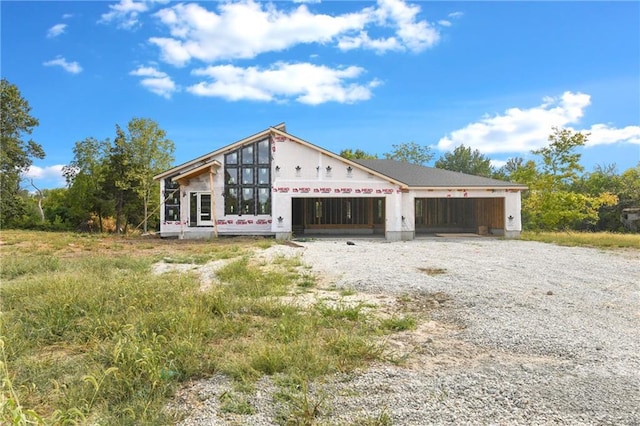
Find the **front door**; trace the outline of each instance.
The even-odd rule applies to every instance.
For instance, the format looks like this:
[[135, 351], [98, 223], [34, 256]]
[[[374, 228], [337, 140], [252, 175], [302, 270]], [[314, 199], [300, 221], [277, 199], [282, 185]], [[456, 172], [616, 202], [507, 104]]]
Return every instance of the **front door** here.
[[211, 199], [211, 194], [199, 193], [198, 196], [198, 226], [208, 225], [212, 224]]

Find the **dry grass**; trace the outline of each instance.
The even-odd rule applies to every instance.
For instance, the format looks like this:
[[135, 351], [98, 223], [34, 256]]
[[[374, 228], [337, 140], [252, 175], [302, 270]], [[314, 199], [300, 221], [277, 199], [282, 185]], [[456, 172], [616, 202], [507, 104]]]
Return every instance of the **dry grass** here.
[[[264, 239], [232, 238], [209, 241], [164, 240], [64, 233], [5, 231], [1, 235], [0, 253], [2, 261], [0, 299], [2, 313], [3, 381], [0, 409], [0, 424], [31, 420], [48, 424], [168, 424], [177, 420], [163, 408], [181, 383], [222, 372], [250, 391], [252, 383], [264, 375], [283, 374], [300, 384], [333, 372], [351, 370], [385, 358], [378, 340], [383, 334], [415, 328], [415, 317], [400, 315], [384, 322], [362, 306], [316, 304], [300, 306], [289, 301], [302, 288], [313, 287], [314, 281], [298, 259], [276, 259], [268, 264], [253, 261], [255, 254], [277, 242]], [[200, 292], [200, 277], [193, 273], [172, 272], [159, 276], [151, 273], [152, 266], [159, 261], [200, 265], [222, 259], [228, 260], [216, 274], [220, 284]], [[231, 402], [228, 409], [250, 412], [252, 407]]]
[[640, 249], [640, 234], [624, 234], [604, 232], [590, 233], [592, 232], [523, 232], [520, 239], [531, 241], [537, 241], [556, 244], [566, 246], [581, 246], [601, 248], [623, 248]]
[[430, 276], [433, 276], [445, 274], [447, 270], [443, 268], [425, 267], [421, 267], [417, 269], [425, 273]]

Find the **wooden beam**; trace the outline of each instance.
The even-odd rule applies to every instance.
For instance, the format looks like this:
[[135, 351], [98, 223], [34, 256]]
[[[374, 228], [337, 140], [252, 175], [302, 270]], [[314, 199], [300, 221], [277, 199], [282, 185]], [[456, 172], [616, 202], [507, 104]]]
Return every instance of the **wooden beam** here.
[[211, 165], [209, 172], [210, 194], [210, 200], [211, 216], [213, 223], [214, 231], [214, 235], [216, 239], [218, 237], [218, 233], [217, 220], [215, 212], [215, 205], [214, 182], [214, 173], [215, 175], [214, 165]]

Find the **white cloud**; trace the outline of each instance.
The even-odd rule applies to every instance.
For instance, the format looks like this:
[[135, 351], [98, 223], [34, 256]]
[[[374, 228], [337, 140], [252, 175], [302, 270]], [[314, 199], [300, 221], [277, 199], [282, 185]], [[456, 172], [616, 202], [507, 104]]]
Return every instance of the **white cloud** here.
[[[378, 23], [384, 26], [394, 28], [396, 37], [400, 40], [396, 49], [403, 50], [407, 49], [416, 52], [418, 52], [434, 45], [439, 39], [439, 33], [425, 20], [417, 21], [417, 16], [421, 10], [419, 6], [415, 5], [409, 5], [402, 0], [378, 0], [378, 8], [373, 11], [377, 19]], [[373, 49], [379, 51], [374, 44]]]
[[[378, 0], [377, 6], [335, 16], [313, 13], [304, 3], [290, 10], [278, 9], [275, 4], [258, 2], [251, 0], [243, 0], [235, 3], [216, 3], [217, 11], [211, 11], [198, 4], [178, 4], [160, 10], [154, 15], [169, 29], [170, 37], [153, 37], [148, 40], [160, 48], [162, 60], [177, 66], [183, 66], [192, 59], [208, 62], [232, 59], [251, 58], [265, 52], [281, 51], [296, 45], [315, 43], [323, 44], [336, 43], [340, 49], [368, 48], [381, 52], [389, 50], [403, 50], [420, 51], [435, 44], [439, 38], [438, 32], [426, 21], [417, 19], [420, 8], [400, 0]], [[370, 38], [367, 27], [375, 27], [379, 31], [391, 31], [388, 37]]]
[[56, 24], [49, 29], [47, 33], [47, 37], [50, 38], [54, 38], [64, 33], [66, 29], [67, 25], [68, 24]]
[[120, 0], [120, 3], [109, 5], [110, 11], [101, 15], [100, 23], [108, 23], [113, 21], [117, 22], [120, 28], [128, 29], [132, 29], [140, 25], [139, 18], [140, 14], [149, 10], [149, 7], [147, 3], [143, 1], [125, 0]]
[[152, 67], [146, 67], [140, 66], [139, 68], [130, 72], [129, 74], [134, 76], [145, 77], [139, 82], [151, 92], [164, 97], [168, 99], [177, 89], [176, 85], [172, 79], [167, 74]]
[[362, 76], [364, 69], [353, 66], [337, 69], [306, 63], [285, 63], [279, 62], [266, 69], [254, 67], [243, 68], [230, 65], [211, 66], [194, 70], [192, 75], [209, 77], [212, 81], [198, 83], [186, 89], [195, 95], [219, 97], [230, 100], [281, 101], [293, 99], [301, 103], [315, 105], [327, 102], [350, 103], [369, 99], [372, 95], [370, 89], [380, 84], [377, 79], [365, 84], [350, 83], [346, 81]]
[[440, 20], [439, 19], [438, 24], [445, 27], [449, 27], [453, 24], [450, 21], [446, 20]]
[[42, 167], [31, 165], [23, 175], [23, 178], [31, 180], [31, 178], [39, 189], [45, 189], [55, 187], [63, 187], [67, 184], [62, 172], [64, 165], [57, 165]]
[[43, 63], [44, 66], [60, 66], [66, 71], [73, 74], [78, 74], [83, 70], [81, 66], [76, 61], [68, 62], [64, 57], [58, 56], [57, 58]]
[[507, 164], [507, 161], [505, 160], [497, 160], [491, 159], [490, 161], [491, 167], [495, 169], [499, 169]]
[[589, 129], [584, 131], [591, 133], [585, 146], [606, 145], [621, 142], [636, 144], [640, 144], [640, 126], [627, 126], [623, 128], [615, 128], [605, 124], [594, 124]]
[[546, 97], [541, 105], [529, 109], [511, 108], [502, 113], [494, 116], [487, 116], [460, 129], [454, 131], [439, 141], [437, 147], [443, 151], [449, 151], [462, 144], [486, 153], [527, 152], [547, 145], [553, 127], [567, 128], [585, 133], [590, 132], [587, 146], [592, 146], [619, 142], [640, 144], [640, 126], [630, 126], [620, 129], [603, 124], [594, 124], [588, 129], [574, 129], [570, 126], [577, 124], [584, 114], [584, 110], [590, 105], [591, 101], [589, 94], [567, 92], [556, 98]]
[[70, 13], [66, 13], [62, 15], [62, 18], [65, 19], [69, 19], [73, 17], [74, 17], [74, 15]]
[[457, 11], [448, 14], [448, 17], [454, 19], [461, 18], [464, 14], [463, 12]]

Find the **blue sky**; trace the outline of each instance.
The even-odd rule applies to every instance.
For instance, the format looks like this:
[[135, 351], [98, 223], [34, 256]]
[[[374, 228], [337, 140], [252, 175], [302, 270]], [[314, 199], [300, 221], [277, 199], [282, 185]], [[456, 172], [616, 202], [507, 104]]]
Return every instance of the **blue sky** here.
[[512, 156], [532, 157], [530, 151], [545, 145], [553, 125], [591, 133], [582, 161], [588, 172], [596, 165], [616, 164], [620, 173], [640, 162], [640, 2], [440, 2], [389, 0], [367, 1], [281, 2], [183, 2], [122, 0], [118, 2], [34, 1], [1, 1], [1, 75], [18, 86], [40, 123], [31, 137], [45, 148], [46, 159], [36, 161], [26, 177], [42, 189], [65, 186], [59, 170], [71, 161], [74, 143], [89, 137], [114, 139], [116, 123], [124, 127], [132, 117], [154, 118], [176, 144], [176, 165], [284, 121], [290, 133], [335, 152], [349, 147], [381, 155], [392, 150], [392, 145], [411, 141], [433, 147], [436, 159], [462, 143], [480, 151], [499, 165]]

